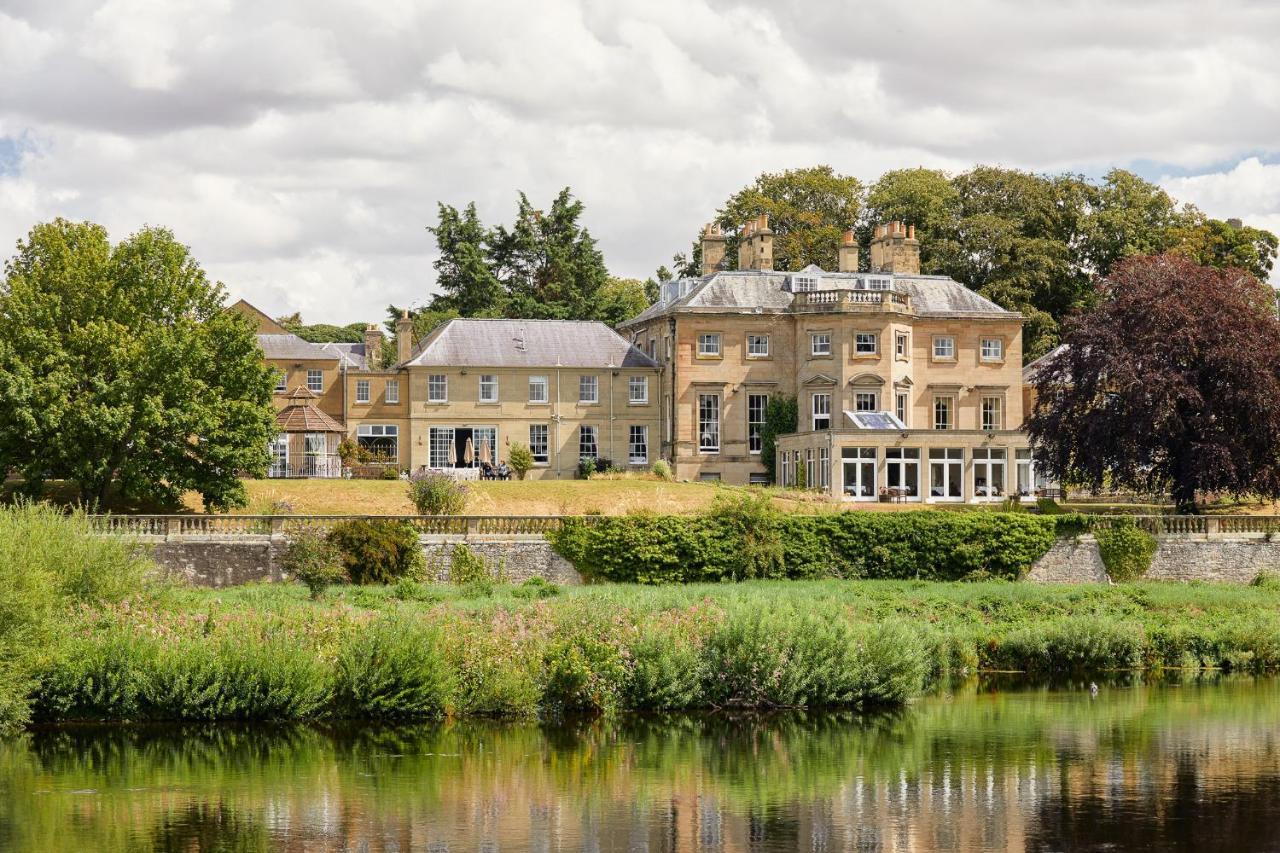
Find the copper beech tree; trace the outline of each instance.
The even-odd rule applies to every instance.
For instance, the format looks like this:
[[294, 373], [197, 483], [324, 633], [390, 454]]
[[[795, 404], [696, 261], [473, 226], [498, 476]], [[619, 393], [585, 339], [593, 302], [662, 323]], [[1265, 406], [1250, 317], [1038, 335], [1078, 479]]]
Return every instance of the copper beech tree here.
[[1280, 498], [1280, 327], [1273, 290], [1242, 270], [1202, 267], [1181, 256], [1167, 255], [1126, 258], [1100, 283], [1096, 308], [1069, 321], [1063, 346], [1035, 371], [1036, 402], [1027, 426], [1037, 457], [1052, 476], [1096, 490], [1104, 486], [1171, 493], [1180, 511], [1194, 511], [1196, 495], [1209, 492]]

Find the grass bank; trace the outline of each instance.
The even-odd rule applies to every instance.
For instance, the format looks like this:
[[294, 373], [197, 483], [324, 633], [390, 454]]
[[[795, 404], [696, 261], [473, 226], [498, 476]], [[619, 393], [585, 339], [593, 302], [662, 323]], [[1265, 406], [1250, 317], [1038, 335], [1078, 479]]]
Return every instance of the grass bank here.
[[518, 716], [570, 710], [603, 711], [732, 707], [865, 706], [901, 704], [950, 680], [984, 670], [1019, 670], [1038, 675], [1091, 675], [1114, 669], [1215, 668], [1249, 673], [1280, 670], [1280, 591], [1257, 587], [1137, 584], [1120, 587], [1042, 587], [1009, 583], [943, 583], [876, 581], [755, 581], [746, 583], [657, 587], [609, 585], [557, 590], [541, 586], [428, 587], [408, 581], [392, 587], [336, 587], [314, 601], [296, 585], [245, 587], [231, 590], [155, 589], [111, 605], [77, 605], [68, 638], [37, 668], [30, 696], [36, 719], [298, 719], [340, 717], [389, 719], [458, 715]]

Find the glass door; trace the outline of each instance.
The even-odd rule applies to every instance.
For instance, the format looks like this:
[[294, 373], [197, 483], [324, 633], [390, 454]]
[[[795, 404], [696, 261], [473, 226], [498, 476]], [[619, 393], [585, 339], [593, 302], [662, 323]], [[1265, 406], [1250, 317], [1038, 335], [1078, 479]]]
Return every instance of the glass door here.
[[920, 448], [886, 448], [886, 485], [892, 497], [910, 500], [919, 500]]
[[1004, 448], [977, 448], [973, 452], [974, 497], [979, 500], [999, 500], [1005, 496], [1005, 472], [1007, 452]]
[[876, 449], [871, 447], [846, 447], [841, 449], [843, 474], [843, 492], [846, 497], [858, 500], [875, 500], [877, 495], [876, 488]]
[[964, 452], [962, 448], [931, 448], [929, 452], [929, 501], [934, 502], [963, 502], [963, 460]]

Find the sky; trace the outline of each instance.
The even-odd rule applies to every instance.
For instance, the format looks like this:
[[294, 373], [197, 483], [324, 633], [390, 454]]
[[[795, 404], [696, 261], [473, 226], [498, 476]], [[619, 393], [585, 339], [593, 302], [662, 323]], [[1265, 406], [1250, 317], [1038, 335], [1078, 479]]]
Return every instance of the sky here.
[[1115, 166], [1132, 169], [1209, 214], [1280, 232], [1280, 4], [1269, 2], [1070, 2], [1063, 0], [896, 2], [518, 0], [419, 2], [406, 0], [0, 0], [0, 257], [36, 223], [58, 216], [100, 222], [119, 240], [146, 224], [170, 227], [214, 278], [274, 316], [299, 311], [309, 323], [383, 320], [385, 305], [424, 304], [432, 294], [436, 203], [476, 203], [485, 222], [511, 222], [519, 190], [543, 207], [566, 185], [585, 203], [584, 219], [615, 275], [644, 278], [688, 243], [726, 198], [761, 172], [823, 164], [871, 182], [886, 169], [925, 165], [959, 172], [978, 163], [1098, 176]]

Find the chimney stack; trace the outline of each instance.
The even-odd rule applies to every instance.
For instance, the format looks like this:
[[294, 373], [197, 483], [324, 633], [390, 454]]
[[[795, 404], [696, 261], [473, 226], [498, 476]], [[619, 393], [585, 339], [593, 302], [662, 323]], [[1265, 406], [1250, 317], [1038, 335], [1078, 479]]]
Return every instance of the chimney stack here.
[[363, 334], [364, 349], [367, 369], [378, 370], [381, 365], [382, 346], [384, 338], [382, 330], [375, 324], [367, 324]]
[[761, 214], [755, 218], [744, 223], [740, 231], [739, 244], [739, 270], [747, 270], [773, 271], [772, 244], [774, 233], [770, 228], [768, 214]]
[[1228, 218], [1226, 221], [1227, 225], [1234, 229], [1238, 230], [1243, 228], [1243, 224], [1242, 219], [1238, 218]]
[[701, 240], [701, 276], [710, 276], [721, 269], [726, 253], [727, 239], [719, 225], [715, 223], [710, 223], [705, 226]]
[[406, 308], [396, 323], [397, 360], [401, 363], [407, 362], [412, 357], [413, 345], [413, 322]]
[[841, 243], [838, 248], [838, 271], [843, 273], [850, 272], [858, 272], [859, 252], [855, 233], [851, 228], [843, 232]]
[[920, 244], [915, 235], [915, 225], [908, 226], [900, 221], [893, 221], [885, 225], [876, 226], [870, 246], [870, 271], [920, 275]]

